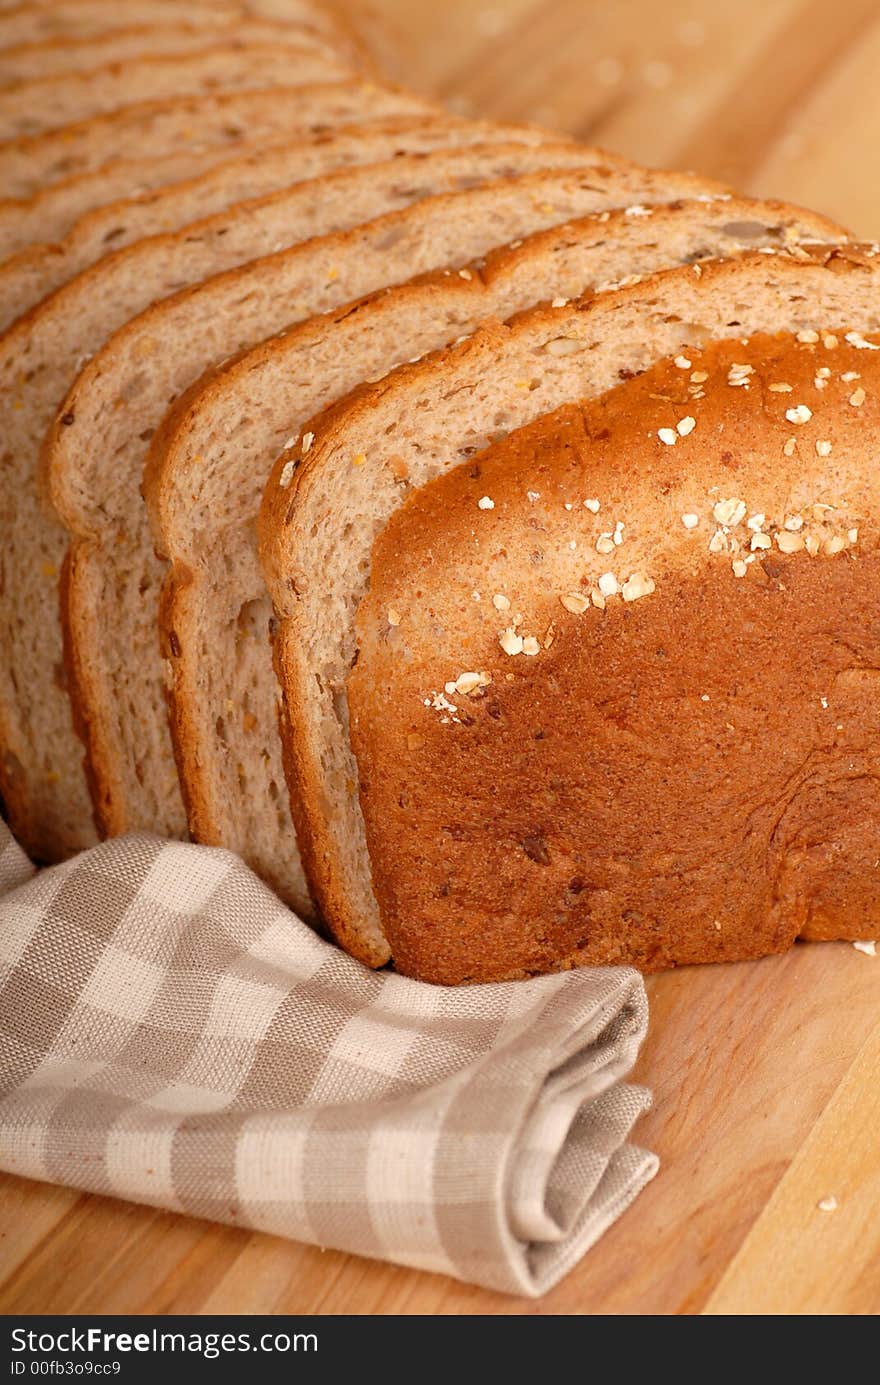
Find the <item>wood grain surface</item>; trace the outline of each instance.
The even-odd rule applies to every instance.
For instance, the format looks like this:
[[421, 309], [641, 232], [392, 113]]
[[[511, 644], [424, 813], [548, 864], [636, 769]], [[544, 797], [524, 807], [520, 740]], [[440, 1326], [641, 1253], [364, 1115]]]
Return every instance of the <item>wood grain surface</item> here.
[[[880, 1026], [880, 959], [833, 944], [796, 948], [785, 957], [724, 968], [689, 969], [650, 979], [651, 1033], [636, 1076], [654, 1089], [655, 1106], [636, 1132], [663, 1159], [660, 1175], [579, 1267], [539, 1303], [522, 1302], [430, 1276], [13, 1178], [0, 1178], [0, 1310], [9, 1313], [705, 1314], [874, 1314], [880, 1311]], [[393, 75], [467, 113], [543, 121], [650, 164], [688, 166], [753, 192], [809, 203], [867, 236], [880, 236], [880, 81], [880, 7], [872, 0], [744, 0], [727, 7], [705, 0], [486, 0], [369, 0], [368, 31]]]

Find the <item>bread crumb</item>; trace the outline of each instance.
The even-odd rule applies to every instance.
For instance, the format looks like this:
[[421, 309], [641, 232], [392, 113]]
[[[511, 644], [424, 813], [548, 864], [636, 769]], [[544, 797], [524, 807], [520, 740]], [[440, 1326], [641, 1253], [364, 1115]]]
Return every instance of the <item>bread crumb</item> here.
[[483, 496], [478, 501], [478, 508], [485, 511], [494, 509], [494, 502], [489, 496]]
[[540, 498], [540, 493], [536, 491], [527, 491], [527, 498], [532, 504]]
[[279, 479], [279, 487], [285, 489], [289, 487], [292, 481], [297, 464], [294, 460], [287, 461], [282, 469]]
[[657, 435], [660, 441], [669, 446], [675, 445], [678, 439], [676, 431], [667, 427], [663, 427], [658, 430]]
[[395, 608], [389, 608], [387, 612], [387, 620], [389, 625], [393, 627], [399, 626], [402, 618], [400, 613]]
[[838, 1200], [834, 1195], [830, 1195], [821, 1199], [817, 1204], [817, 1209], [828, 1214], [838, 1209]]
[[683, 355], [677, 355], [674, 359], [675, 366], [680, 369], [687, 370], [691, 368], [692, 363], [690, 359]]
[[823, 440], [816, 440], [815, 449], [818, 456], [822, 457], [826, 457], [830, 455], [832, 451], [832, 443], [828, 440]]
[[749, 377], [754, 373], [754, 369], [751, 365], [744, 363], [732, 363], [729, 369], [727, 380], [729, 385], [735, 387], [749, 387]]
[[742, 578], [747, 574], [748, 568], [746, 562], [740, 559], [732, 561], [732, 571], [737, 578]]
[[499, 643], [503, 651], [510, 656], [514, 656], [520, 654], [523, 649], [523, 638], [519, 635], [514, 627], [511, 626], [504, 630], [499, 638]]
[[861, 333], [854, 331], [846, 333], [845, 339], [848, 343], [857, 349], [874, 350], [880, 350], [880, 346], [870, 342]]
[[812, 417], [812, 412], [806, 404], [801, 404], [787, 410], [785, 416], [788, 421], [792, 423], [802, 424], [808, 422]]
[[522, 651], [525, 655], [533, 657], [540, 652], [540, 645], [538, 639], [532, 636], [526, 636], [522, 642]]
[[866, 394], [864, 388], [858, 387], [849, 397], [849, 404], [854, 407], [858, 408], [865, 402]]
[[790, 384], [779, 382], [781, 383], [771, 383], [768, 388], [770, 392], [779, 393], [792, 393], [793, 388]]
[[857, 940], [853, 942], [853, 947], [859, 952], [872, 957], [877, 956], [876, 947], [876, 940]]
[[301, 455], [305, 456], [309, 451], [314, 443], [315, 437], [314, 432], [308, 431], [302, 436]]
[[691, 416], [685, 416], [677, 423], [676, 428], [679, 435], [683, 437], [689, 435], [694, 429], [696, 425], [696, 420]]
[[694, 370], [690, 377], [692, 383], [697, 384], [705, 383], [709, 379], [708, 372], [702, 370]]
[[793, 436], [787, 439], [783, 447], [784, 456], [790, 457], [794, 455], [796, 448], [796, 438]]
[[601, 507], [599, 499], [584, 499], [584, 505], [590, 512], [595, 514], [598, 513]]
[[694, 513], [685, 513], [681, 515], [681, 521], [686, 529], [691, 530], [697, 527], [699, 523], [699, 516]]
[[511, 604], [509, 598], [500, 593], [493, 596], [492, 603], [496, 610], [501, 611], [506, 611], [510, 609]]
[[814, 330], [808, 329], [797, 332], [797, 341], [804, 344], [814, 344], [819, 342], [819, 334]]

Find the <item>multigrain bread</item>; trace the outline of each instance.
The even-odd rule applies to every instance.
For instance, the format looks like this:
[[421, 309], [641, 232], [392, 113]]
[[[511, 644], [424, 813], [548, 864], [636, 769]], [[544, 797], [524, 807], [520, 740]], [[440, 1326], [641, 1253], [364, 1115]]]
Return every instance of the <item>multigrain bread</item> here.
[[[2, 558], [4, 577], [0, 613], [19, 674], [18, 693], [7, 677], [1, 696], [5, 755], [4, 796], [20, 836], [42, 857], [75, 849], [87, 824], [81, 746], [72, 728], [65, 687], [52, 673], [63, 664], [55, 591], [67, 536], [38, 511], [37, 459], [48, 425], [83, 363], [116, 328], [175, 290], [331, 225], [353, 226], [388, 196], [396, 206], [425, 187], [401, 187], [400, 161], [394, 160], [387, 179], [365, 182], [357, 170], [245, 204], [169, 235], [143, 240], [99, 262], [17, 321], [0, 340], [0, 411], [9, 488]], [[161, 324], [151, 319], [123, 339], [122, 353], [99, 351], [82, 378], [82, 388], [61, 411], [62, 423], [52, 436], [58, 458], [52, 485], [66, 522], [83, 540], [70, 590], [78, 592], [93, 571], [91, 526], [137, 502], [139, 478], [149, 432], [146, 423], [127, 433], [135, 414], [144, 411], [158, 419], [175, 394], [209, 363], [260, 336], [311, 308], [348, 295], [336, 256], [360, 257], [356, 272], [384, 275], [400, 263], [391, 238], [402, 227], [388, 217], [372, 231], [321, 240], [316, 250], [273, 255], [247, 276], [235, 276], [193, 302], [205, 309], [192, 316], [190, 299], [170, 310], [168, 350], [155, 355]], [[137, 821], [170, 835], [185, 827], [167, 728], [160, 706], [157, 732], [144, 728], [140, 742], [149, 762], [144, 781], [155, 795]], [[594, 197], [593, 186], [637, 178], [629, 169], [613, 174], [599, 167], [583, 175], [540, 173], [499, 185], [498, 211], [543, 197], [551, 217], [555, 196], [563, 207]], [[490, 148], [481, 162], [485, 172], [552, 161], [554, 151], [513, 144], [503, 153]], [[149, 545], [144, 514], [136, 510], [136, 524], [119, 548], [118, 561], [142, 566], [140, 549]], [[147, 559], [145, 589], [128, 588], [139, 610], [154, 612], [146, 640], [155, 661], [155, 607], [146, 600], [151, 581]], [[93, 436], [89, 427], [91, 404], [125, 422], [122, 439], [103, 416]], [[102, 825], [109, 831], [123, 830], [105, 802], [98, 793]], [[39, 613], [39, 641], [20, 622], [22, 610]], [[122, 628], [113, 620], [115, 652], [125, 658]], [[410, 233], [422, 244], [429, 217], [415, 221]], [[470, 182], [475, 166], [470, 149], [460, 155]], [[560, 145], [559, 158], [570, 163], [571, 145]], [[89, 435], [92, 461], [80, 449]], [[124, 355], [137, 334], [134, 358]]]
[[[222, 163], [254, 191], [241, 197], [272, 190], [272, 161], [285, 159], [290, 143], [301, 144], [304, 132], [295, 125], [284, 138], [277, 130], [252, 142], [194, 148], [150, 158], [113, 160], [96, 171], [64, 179], [24, 199], [0, 199], [0, 265], [32, 245], [36, 254], [44, 254], [47, 246], [65, 238], [77, 222], [94, 212], [97, 218], [84, 223], [77, 233], [104, 237], [105, 252], [133, 239], [133, 226], [141, 236], [170, 228], [163, 216], [166, 196], [175, 184], [191, 180], [208, 196], [202, 216], [212, 210], [211, 189], [227, 175], [216, 171]], [[566, 139], [532, 126], [505, 125], [486, 121], [466, 121], [438, 110], [429, 114], [395, 117], [329, 130], [309, 142], [336, 139], [339, 168], [392, 156], [384, 153], [399, 136], [401, 150], [414, 153], [453, 144], [516, 142], [561, 142]], [[126, 203], [117, 225], [105, 226], [104, 218], [112, 218], [119, 203]], [[312, 171], [307, 161], [303, 178]], [[149, 212], [141, 208], [142, 203], [150, 204]], [[264, 165], [267, 182], [261, 182]]]
[[702, 257], [844, 234], [825, 219], [779, 204], [734, 199], [710, 203], [694, 202], [602, 214], [528, 237], [516, 249], [500, 248], [461, 273], [437, 273], [305, 322], [226, 365], [193, 386], [167, 414], [152, 443], [143, 482], [156, 548], [172, 562], [164, 583], [161, 613], [172, 733], [190, 829], [195, 839], [231, 848], [284, 893], [293, 837], [276, 724], [277, 689], [267, 637], [271, 607], [258, 563], [254, 522], [267, 475], [287, 439], [298, 435], [307, 419], [362, 381], [379, 378], [401, 361], [435, 350], [471, 331], [488, 316], [506, 317], [542, 299], [579, 294], [614, 280]]
[[124, 150], [137, 150], [141, 158], [206, 148], [234, 148], [245, 143], [275, 143], [290, 138], [294, 130], [309, 130], [316, 134], [338, 126], [399, 116], [438, 113], [437, 105], [392, 86], [370, 82], [333, 82], [295, 88], [288, 85], [263, 90], [233, 92], [142, 102], [41, 135], [0, 143], [0, 185], [6, 198], [25, 198], [59, 180], [94, 171]]
[[15, 83], [0, 92], [0, 140], [9, 141], [42, 134], [126, 106], [132, 102], [168, 99], [217, 91], [249, 90], [347, 80], [353, 76], [352, 66], [342, 57], [329, 56], [294, 43], [277, 41], [271, 44], [248, 43], [237, 47], [224, 44], [194, 53], [154, 56], [110, 64], [85, 71]]
[[239, 0], [235, 3], [199, 0], [51, 0], [51, 3], [24, 3], [3, 8], [0, 18], [0, 48], [54, 38], [74, 39], [92, 38], [136, 25], [178, 24], [221, 31], [249, 17], [262, 17], [290, 23], [299, 29], [323, 38], [343, 51], [356, 52], [359, 47], [350, 31], [328, 7], [302, 0]]
[[356, 615], [358, 658], [346, 691], [380, 923], [398, 970], [431, 982], [486, 981], [581, 965], [634, 964], [643, 970], [756, 957], [785, 950], [798, 938], [873, 938], [880, 904], [877, 862], [880, 762], [876, 731], [880, 660], [880, 493], [876, 465], [880, 426], [880, 343], [812, 332], [708, 344], [658, 364], [594, 401], [563, 406], [412, 494], [373, 545], [370, 588]]
[[[482, 251], [493, 241], [634, 196], [650, 200], [707, 186], [689, 175], [654, 174], [632, 167], [605, 169], [600, 166], [578, 173], [540, 173], [431, 199], [344, 233], [326, 236], [214, 279], [158, 304], [121, 330], [85, 366], [57, 416], [46, 449], [52, 502], [73, 537], [61, 599], [73, 706], [87, 748], [92, 791], [98, 817], [106, 832], [124, 831], [136, 824], [177, 824], [184, 831], [184, 818], [165, 711], [164, 676], [156, 639], [157, 599], [162, 571], [154, 556], [139, 485], [149, 439], [172, 399], [212, 365], [292, 322], [442, 261], [452, 237], [460, 255]], [[112, 609], [115, 642], [96, 648], [90, 634]]]
[[[32, 305], [109, 253], [137, 241], [199, 221], [233, 204], [275, 194], [275, 204], [264, 202], [259, 215], [275, 217], [276, 238], [260, 247], [264, 250], [290, 241], [285, 219], [307, 207], [307, 221], [292, 228], [304, 237], [329, 224], [340, 225], [339, 209], [349, 209], [356, 220], [375, 209], [409, 204], [424, 195], [530, 169], [546, 167], [580, 167], [601, 155], [568, 141], [540, 143], [535, 129], [448, 120], [439, 116], [431, 123], [420, 121], [409, 130], [399, 120], [390, 131], [383, 125], [356, 127], [312, 141], [301, 140], [224, 163], [198, 179], [181, 182], [143, 199], [106, 206], [81, 219], [60, 244], [31, 246], [0, 265], [0, 331]], [[285, 205], [290, 188], [308, 181], [290, 206]], [[329, 178], [319, 187], [316, 177]]]
[[358, 773], [348, 740], [346, 683], [355, 655], [354, 614], [369, 585], [372, 541], [410, 491], [477, 454], [494, 438], [566, 403], [597, 395], [656, 361], [714, 337], [736, 339], [756, 333], [844, 327], [867, 333], [880, 326], [880, 269], [875, 250], [800, 249], [794, 254], [755, 255], [664, 272], [639, 284], [563, 307], [538, 309], [504, 325], [487, 326], [468, 341], [360, 391], [312, 423], [304, 436], [310, 445], [299, 466], [278, 465], [267, 486], [261, 525], [263, 566], [278, 615], [274, 648], [283, 695], [282, 732], [299, 845], [322, 914], [342, 945], [375, 966], [391, 956], [374, 895], [357, 791]]
[[269, 20], [243, 18], [240, 23], [229, 26], [219, 34], [215, 29], [179, 24], [151, 24], [123, 29], [92, 38], [53, 38], [0, 49], [0, 87], [37, 79], [47, 79], [149, 55], [172, 54], [199, 51], [222, 44], [231, 48], [249, 43], [280, 43], [335, 56], [326, 41], [308, 31]]

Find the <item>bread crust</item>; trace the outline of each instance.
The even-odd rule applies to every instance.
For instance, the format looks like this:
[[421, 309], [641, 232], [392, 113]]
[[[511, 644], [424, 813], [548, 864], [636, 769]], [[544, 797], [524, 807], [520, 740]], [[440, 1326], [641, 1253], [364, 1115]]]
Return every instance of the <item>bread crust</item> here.
[[[697, 335], [735, 335], [744, 321], [750, 330], [809, 325], [807, 318], [834, 315], [855, 320], [860, 330], [872, 330], [880, 319], [875, 249], [802, 247], [794, 255], [746, 256], [742, 260], [668, 271], [632, 287], [557, 309], [542, 308], [503, 325], [490, 325], [463, 344], [418, 364], [402, 367], [382, 382], [359, 390], [308, 426], [316, 439], [286, 488], [280, 487], [281, 463], [268, 483], [261, 524], [263, 564], [278, 616], [275, 653], [287, 710], [285, 755], [293, 777], [292, 801], [302, 853], [319, 906], [341, 944], [357, 953], [367, 938], [374, 952], [381, 935], [368, 884], [346, 876], [344, 841], [350, 845], [358, 831], [358, 815], [335, 822], [326, 818], [316, 710], [310, 693], [318, 677], [341, 695], [335, 676], [317, 669], [305, 647], [308, 639], [302, 597], [312, 579], [298, 554], [309, 552], [320, 567], [317, 543], [309, 537], [325, 496], [332, 495], [341, 523], [344, 504], [359, 505], [360, 486], [378, 484], [368, 448], [410, 400], [419, 399], [420, 414], [445, 437], [446, 461], [436, 458], [438, 471], [449, 465], [458, 445], [452, 426], [458, 396], [470, 382], [492, 380], [499, 409], [503, 402], [514, 418], [517, 394], [513, 380], [500, 393], [498, 370], [529, 371], [544, 343], [565, 338], [584, 343], [615, 340], [614, 352], [586, 353], [584, 373], [607, 390], [622, 370], [642, 370], [655, 356], [687, 345]], [[545, 359], [545, 400], [552, 397], [546, 383], [575, 366], [550, 352]], [[347, 669], [353, 650], [345, 633], [334, 660]], [[413, 447], [399, 434], [393, 443], [405, 457], [413, 454]], [[350, 456], [364, 447], [365, 464], [352, 472]]]
[[[873, 462], [880, 437], [880, 348], [820, 334], [815, 342], [784, 336], [721, 343], [688, 352], [688, 367], [667, 359], [595, 401], [562, 407], [411, 495], [376, 541], [369, 593], [358, 612], [359, 656], [347, 688], [375, 886], [396, 967], [410, 975], [448, 985], [580, 965], [631, 963], [643, 969], [762, 956], [788, 948], [797, 937], [871, 937], [880, 903], [876, 863], [880, 762], [874, 731], [880, 660], [874, 611], [880, 594], [880, 495]], [[646, 575], [631, 601], [609, 593], [601, 610], [588, 602], [603, 572]], [[507, 654], [498, 641], [515, 610], [538, 653]], [[468, 692], [451, 687], [464, 669], [484, 671], [485, 683]], [[596, 516], [583, 506], [585, 495], [603, 497]]]

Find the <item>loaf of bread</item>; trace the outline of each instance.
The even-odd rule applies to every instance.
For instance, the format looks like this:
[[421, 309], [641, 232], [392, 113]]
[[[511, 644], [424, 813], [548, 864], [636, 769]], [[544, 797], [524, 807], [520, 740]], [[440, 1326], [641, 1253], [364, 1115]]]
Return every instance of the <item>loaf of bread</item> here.
[[101, 836], [137, 828], [232, 847], [286, 899], [362, 960], [445, 985], [626, 960], [646, 969], [778, 952], [797, 938], [864, 938], [877, 915], [874, 597], [880, 254], [823, 217], [778, 203], [748, 201], [693, 175], [651, 171], [545, 131], [462, 120], [403, 90], [365, 80], [372, 65], [356, 36], [320, 0], [0, 0], [0, 641], [0, 790], [15, 833], [38, 860], [61, 859]]
[[798, 938], [873, 938], [880, 904], [877, 858], [880, 768], [876, 731], [880, 679], [877, 443], [880, 426], [880, 340], [829, 331], [822, 301], [816, 330], [711, 343], [661, 361], [598, 399], [550, 413], [413, 494], [375, 542], [369, 592], [357, 613], [358, 661], [347, 683], [351, 730], [381, 923], [397, 969], [433, 982], [482, 981], [586, 964], [633, 963], [645, 972], [684, 964], [752, 958], [785, 950]]
[[[148, 824], [170, 836], [186, 830], [165, 710], [164, 675], [155, 637], [161, 572], [155, 557], [139, 486], [149, 439], [173, 399], [213, 364], [300, 319], [444, 262], [451, 242], [464, 260], [501, 240], [602, 207], [711, 191], [711, 186], [689, 175], [655, 174], [625, 165], [616, 168], [588, 167], [583, 173], [541, 172], [419, 202], [350, 230], [330, 234], [223, 274], [156, 304], [117, 332], [84, 366], [59, 412], [47, 442], [46, 457], [52, 504], [73, 539], [62, 602], [73, 705], [87, 745], [94, 803], [104, 831], [119, 832]], [[260, 251], [249, 218], [224, 218], [221, 238], [192, 242], [191, 229], [175, 243], [201, 279], [209, 246], [230, 265]], [[57, 361], [57, 340], [71, 314], [41, 313], [46, 351]], [[144, 241], [119, 255], [144, 278], [151, 260]], [[45, 658], [43, 640], [21, 652], [26, 668]], [[33, 571], [39, 559], [32, 547], [16, 558], [16, 571]], [[289, 215], [276, 222], [278, 236], [296, 235], [296, 224]], [[112, 610], [115, 641], [95, 640]], [[343, 226], [360, 219], [349, 201], [338, 210]], [[308, 215], [320, 217], [324, 203], [310, 200]], [[102, 271], [98, 265], [77, 281], [81, 286]], [[119, 292], [133, 293], [128, 274]], [[160, 269], [169, 269], [163, 248]], [[20, 577], [12, 601], [20, 600]]]
[[[674, 357], [711, 338], [738, 340], [760, 332], [834, 330], [875, 331], [880, 327], [880, 264], [875, 251], [800, 249], [794, 254], [754, 255], [661, 273], [637, 285], [571, 305], [538, 309], [504, 325], [491, 326], [436, 358], [400, 370], [309, 424], [299, 466], [280, 462], [267, 486], [262, 527], [264, 568], [277, 612], [276, 656], [285, 701], [283, 734], [300, 848], [324, 918], [345, 947], [376, 966], [392, 954], [372, 885], [371, 866], [357, 794], [358, 770], [349, 744], [346, 685], [356, 654], [354, 615], [370, 584], [372, 542], [410, 491], [477, 455], [494, 439], [556, 408], [601, 394], [665, 356]], [[425, 639], [442, 633], [426, 591]], [[537, 530], [531, 553], [542, 552]]]
[[436, 105], [394, 87], [361, 82], [333, 82], [304, 87], [285, 85], [254, 91], [227, 91], [216, 95], [180, 96], [164, 101], [144, 101], [44, 134], [0, 142], [0, 185], [6, 198], [24, 198], [57, 181], [97, 170], [124, 151], [137, 150], [141, 158], [203, 148], [239, 146], [243, 143], [277, 142], [291, 137], [292, 131], [322, 132], [339, 126], [397, 116], [436, 113]]
[[[602, 213], [525, 238], [516, 249], [500, 248], [459, 273], [440, 272], [308, 321], [263, 344], [196, 384], [165, 417], [153, 440], [144, 482], [156, 548], [172, 560], [161, 613], [173, 737], [190, 830], [195, 838], [234, 849], [282, 894], [287, 893], [293, 833], [275, 724], [276, 683], [266, 636], [271, 609], [257, 559], [254, 523], [265, 480], [285, 441], [298, 436], [310, 417], [361, 382], [383, 376], [399, 362], [439, 348], [472, 331], [488, 316], [504, 318], [541, 300], [578, 294], [628, 276], [709, 254], [724, 254], [843, 234], [825, 219], [778, 204], [724, 198]], [[296, 414], [287, 381], [297, 380]], [[236, 580], [228, 580], [232, 554]]]

